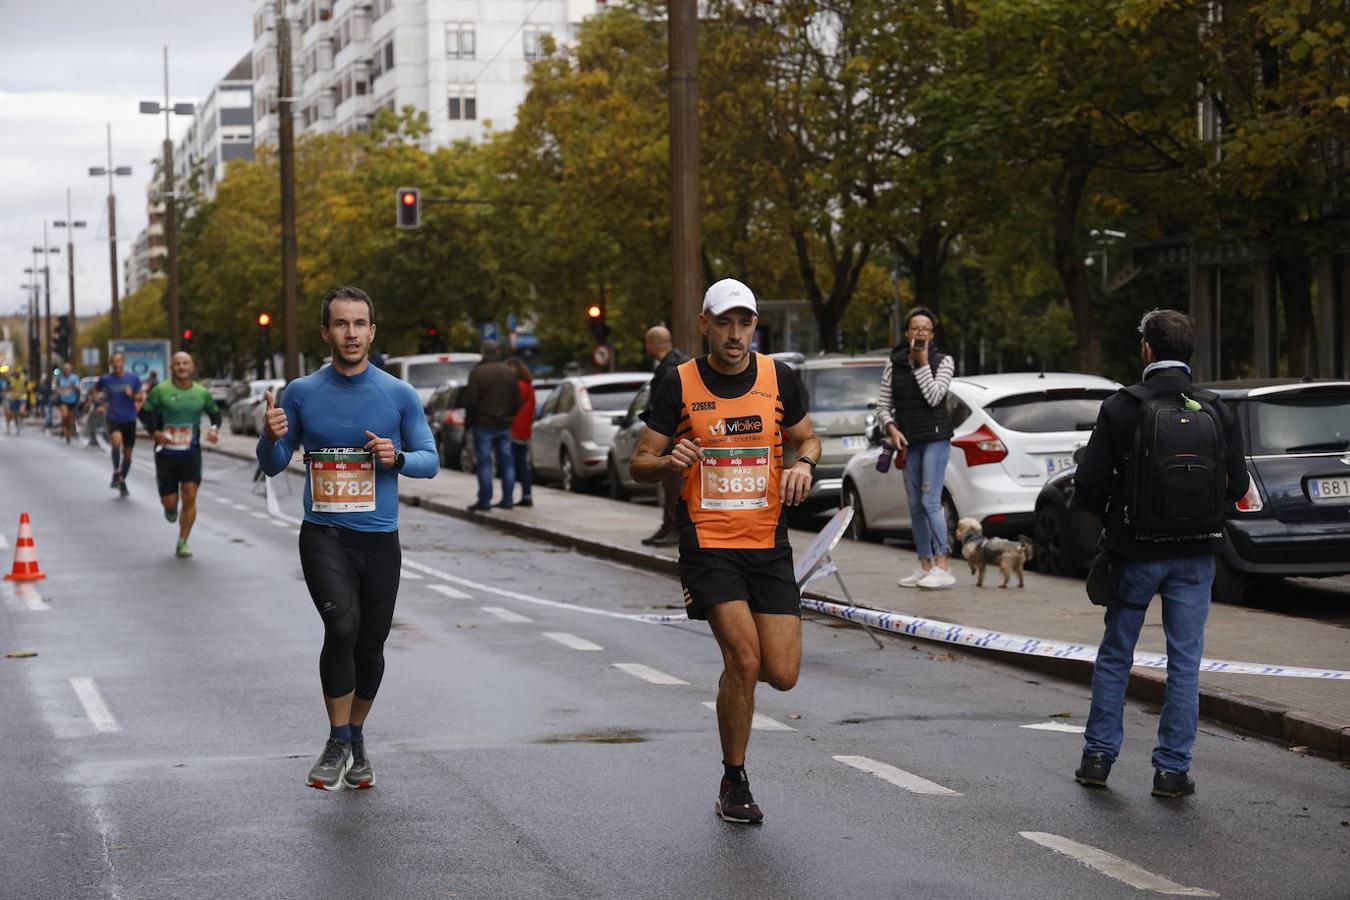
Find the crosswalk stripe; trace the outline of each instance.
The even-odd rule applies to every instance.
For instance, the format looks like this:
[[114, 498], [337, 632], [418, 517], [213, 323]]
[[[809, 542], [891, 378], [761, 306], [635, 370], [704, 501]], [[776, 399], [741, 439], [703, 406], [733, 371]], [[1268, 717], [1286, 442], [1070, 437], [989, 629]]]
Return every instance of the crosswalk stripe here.
[[614, 663], [613, 667], [653, 684], [664, 685], [688, 685], [687, 681], [660, 671], [642, 664], [634, 663]]
[[602, 651], [603, 647], [585, 639], [569, 633], [561, 632], [544, 632], [542, 636], [575, 650], [582, 651]]
[[831, 758], [837, 761], [854, 768], [874, 775], [879, 778], [905, 790], [918, 794], [946, 796], [962, 796], [958, 792], [891, 765], [861, 756], [839, 755]]
[[1107, 852], [1051, 833], [1023, 831], [1018, 833], [1023, 837], [1039, 845], [1070, 858], [1093, 870], [1138, 889], [1174, 896], [1217, 897], [1217, 893], [1205, 889], [1183, 886]]
[[535, 620], [510, 610], [504, 608], [492, 606], [482, 606], [482, 611], [486, 612], [506, 622], [519, 623], [530, 623]]
[[[753, 716], [752, 723], [752, 730], [769, 731], [796, 731], [792, 727], [760, 713], [756, 712]], [[716, 711], [716, 701], [706, 701], [702, 704], [707, 708]]]

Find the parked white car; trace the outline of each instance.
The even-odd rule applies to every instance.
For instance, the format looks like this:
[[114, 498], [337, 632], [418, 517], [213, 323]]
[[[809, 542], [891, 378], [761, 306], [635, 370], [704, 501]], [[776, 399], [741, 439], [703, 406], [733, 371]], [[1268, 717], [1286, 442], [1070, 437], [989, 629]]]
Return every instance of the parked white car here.
[[651, 380], [651, 373], [621, 372], [617, 373], [567, 377], [561, 380], [543, 405], [533, 426], [530, 444], [536, 478], [559, 481], [564, 490], [578, 491], [584, 483], [605, 476], [609, 451], [618, 427], [616, 420], [628, 409], [639, 390]]
[[248, 393], [230, 405], [228, 412], [230, 430], [232, 434], [258, 434], [255, 422], [254, 410], [263, 400], [267, 390], [278, 391], [286, 382], [282, 379], [259, 379], [248, 382]]
[[[1073, 466], [1073, 452], [1086, 444], [1102, 401], [1121, 388], [1116, 382], [1098, 376], [1069, 373], [1006, 373], [954, 378], [947, 401], [954, 428], [953, 447], [946, 474], [943, 504], [950, 531], [961, 516], [979, 519], [987, 535], [1012, 537], [1033, 532], [1036, 498], [1047, 479]], [[876, 463], [881, 451], [879, 433], [874, 430], [870, 447], [854, 456], [845, 467], [841, 503], [855, 507], [851, 535], [858, 539], [911, 530], [910, 514], [901, 471], [877, 472]]]
[[480, 353], [437, 353], [385, 358], [382, 366], [384, 370], [411, 384], [417, 392], [421, 403], [425, 406], [433, 393], [447, 381], [467, 382], [469, 373], [481, 359]]

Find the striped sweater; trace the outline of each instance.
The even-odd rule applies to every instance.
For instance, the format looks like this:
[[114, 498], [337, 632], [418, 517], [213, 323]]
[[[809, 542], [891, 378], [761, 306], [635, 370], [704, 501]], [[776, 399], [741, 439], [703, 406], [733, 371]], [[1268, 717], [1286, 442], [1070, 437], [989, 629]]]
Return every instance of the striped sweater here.
[[[930, 366], [924, 366], [913, 369], [914, 378], [926, 402], [932, 407], [937, 408], [945, 401], [954, 372], [954, 362], [952, 357], [946, 355], [939, 363], [935, 377]], [[883, 430], [895, 422], [894, 413], [894, 403], [892, 387], [894, 364], [888, 361], [883, 371], [877, 403], [878, 417]]]

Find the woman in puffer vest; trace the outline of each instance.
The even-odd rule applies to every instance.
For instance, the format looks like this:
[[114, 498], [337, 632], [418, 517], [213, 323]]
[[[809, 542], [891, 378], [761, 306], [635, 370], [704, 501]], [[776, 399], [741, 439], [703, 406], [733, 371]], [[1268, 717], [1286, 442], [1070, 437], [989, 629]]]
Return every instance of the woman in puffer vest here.
[[926, 307], [916, 307], [906, 314], [903, 340], [895, 347], [883, 372], [878, 401], [879, 421], [897, 450], [908, 449], [904, 473], [913, 533], [921, 567], [898, 581], [899, 586], [935, 590], [948, 588], [956, 582], [949, 568], [948, 528], [941, 501], [953, 430], [945, 400], [955, 371], [953, 358], [937, 350], [933, 342], [938, 317]]

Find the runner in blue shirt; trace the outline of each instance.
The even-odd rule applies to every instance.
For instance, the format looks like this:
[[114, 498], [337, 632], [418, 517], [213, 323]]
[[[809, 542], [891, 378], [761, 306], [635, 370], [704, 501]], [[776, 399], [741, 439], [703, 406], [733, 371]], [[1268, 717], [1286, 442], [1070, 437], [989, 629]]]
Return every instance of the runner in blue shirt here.
[[123, 498], [129, 494], [126, 484], [126, 476], [130, 469], [132, 452], [136, 439], [137, 414], [144, 397], [141, 381], [137, 375], [125, 372], [125, 357], [121, 351], [115, 351], [110, 358], [111, 371], [100, 377], [95, 388], [96, 393], [106, 405], [106, 415], [109, 435], [112, 446], [111, 452], [113, 475], [110, 487], [117, 488]]
[[61, 407], [62, 423], [62, 430], [66, 444], [70, 444], [75, 434], [75, 411], [80, 399], [80, 377], [74, 373], [72, 363], [64, 362], [61, 368], [61, 374], [58, 378], [56, 384], [57, 400]]
[[391, 627], [401, 568], [398, 528], [398, 476], [434, 478], [440, 463], [421, 403], [412, 386], [370, 364], [368, 354], [375, 332], [373, 305], [368, 295], [353, 286], [331, 290], [321, 304], [321, 335], [332, 351], [332, 364], [287, 385], [279, 408], [270, 390], [266, 395], [266, 415], [255, 455], [268, 476], [284, 471], [297, 448], [303, 448], [308, 465], [299, 548], [304, 577], [326, 631], [318, 668], [331, 732], [321, 755], [306, 777], [307, 785], [330, 791], [374, 786], [373, 770], [364, 750], [363, 728], [384, 672], [383, 646]]

